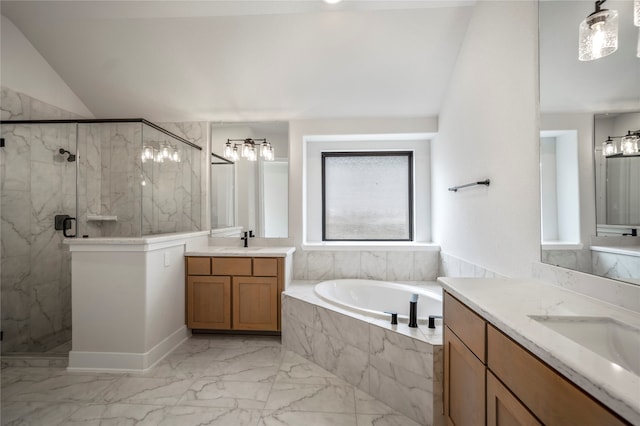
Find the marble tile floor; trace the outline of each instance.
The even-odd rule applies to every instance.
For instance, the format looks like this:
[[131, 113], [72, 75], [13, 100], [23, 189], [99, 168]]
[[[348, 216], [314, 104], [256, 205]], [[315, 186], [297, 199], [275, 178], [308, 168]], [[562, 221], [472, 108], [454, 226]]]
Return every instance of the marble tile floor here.
[[300, 356], [282, 348], [279, 337], [259, 336], [194, 335], [149, 372], [144, 374], [117, 374], [71, 373], [62, 368], [6, 367], [1, 371], [1, 425], [161, 425], [289, 426], [419, 426], [415, 422]]

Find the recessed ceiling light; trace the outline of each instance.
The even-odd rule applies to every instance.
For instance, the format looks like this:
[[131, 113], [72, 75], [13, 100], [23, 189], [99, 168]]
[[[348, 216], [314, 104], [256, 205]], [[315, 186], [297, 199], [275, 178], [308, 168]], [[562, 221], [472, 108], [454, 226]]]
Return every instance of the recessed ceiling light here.
[[326, 3], [331, 4], [336, 4], [342, 1], [343, 0], [322, 0]]

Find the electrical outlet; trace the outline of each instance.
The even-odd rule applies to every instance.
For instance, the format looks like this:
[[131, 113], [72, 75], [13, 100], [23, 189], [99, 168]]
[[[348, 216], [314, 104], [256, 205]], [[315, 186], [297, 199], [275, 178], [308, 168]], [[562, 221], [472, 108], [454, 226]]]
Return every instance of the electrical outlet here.
[[170, 256], [169, 252], [164, 252], [164, 265], [165, 267], [169, 267], [170, 265]]

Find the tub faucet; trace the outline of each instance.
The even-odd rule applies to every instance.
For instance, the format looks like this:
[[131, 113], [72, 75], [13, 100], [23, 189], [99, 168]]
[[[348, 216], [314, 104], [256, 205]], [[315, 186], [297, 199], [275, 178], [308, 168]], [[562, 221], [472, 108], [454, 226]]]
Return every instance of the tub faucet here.
[[624, 233], [621, 235], [626, 236], [634, 236], [634, 237], [638, 236], [637, 232], [637, 228], [631, 228], [631, 233]]
[[428, 318], [428, 328], [435, 329], [435, 319], [437, 318], [441, 319], [444, 318], [440, 315], [429, 315]]
[[244, 236], [240, 239], [244, 241], [244, 247], [247, 248], [248, 246], [248, 242], [249, 238], [254, 238], [255, 236], [252, 230], [251, 230], [247, 232], [245, 230], [244, 235]]

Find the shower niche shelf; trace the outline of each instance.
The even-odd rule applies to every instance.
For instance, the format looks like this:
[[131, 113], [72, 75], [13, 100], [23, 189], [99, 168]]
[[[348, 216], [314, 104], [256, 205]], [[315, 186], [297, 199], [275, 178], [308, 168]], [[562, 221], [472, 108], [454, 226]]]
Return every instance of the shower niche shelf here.
[[87, 215], [87, 221], [117, 221], [117, 216], [101, 215]]

